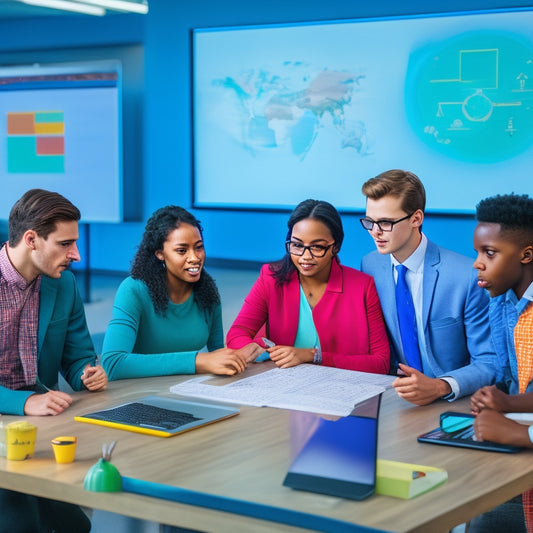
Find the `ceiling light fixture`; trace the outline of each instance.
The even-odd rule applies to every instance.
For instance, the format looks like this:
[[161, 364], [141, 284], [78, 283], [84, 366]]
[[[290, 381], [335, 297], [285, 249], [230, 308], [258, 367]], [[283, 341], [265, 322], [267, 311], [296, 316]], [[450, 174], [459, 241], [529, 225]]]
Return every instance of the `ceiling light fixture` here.
[[106, 13], [105, 9], [96, 6], [65, 0], [18, 0], [21, 2], [27, 4], [36, 6], [69, 11], [98, 16], [102, 16]]
[[146, 2], [139, 2], [124, 0], [82, 0], [87, 4], [95, 5], [100, 6], [104, 8], [135, 13], [144, 14], [148, 13], [149, 7]]

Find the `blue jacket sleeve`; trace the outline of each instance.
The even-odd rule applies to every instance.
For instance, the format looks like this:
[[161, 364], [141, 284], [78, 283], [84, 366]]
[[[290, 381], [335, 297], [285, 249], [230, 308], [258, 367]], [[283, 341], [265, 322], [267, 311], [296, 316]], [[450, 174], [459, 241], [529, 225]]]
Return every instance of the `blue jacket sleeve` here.
[[470, 395], [483, 386], [497, 382], [501, 377], [501, 371], [491, 338], [489, 319], [489, 299], [488, 294], [477, 286], [477, 273], [473, 271], [464, 311], [464, 327], [470, 360], [469, 364], [445, 373], [456, 380], [460, 388], [460, 397]]

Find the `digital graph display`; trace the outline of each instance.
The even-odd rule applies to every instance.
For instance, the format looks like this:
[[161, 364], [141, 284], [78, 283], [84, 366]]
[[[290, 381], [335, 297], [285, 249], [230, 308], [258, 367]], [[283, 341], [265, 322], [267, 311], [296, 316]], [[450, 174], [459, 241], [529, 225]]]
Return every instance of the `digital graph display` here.
[[121, 72], [120, 62], [112, 60], [99, 62], [11, 67], [0, 68], [0, 184], [2, 191], [0, 198], [0, 217], [6, 219], [13, 203], [29, 188], [41, 188], [59, 192], [79, 207], [84, 222], [116, 222], [122, 220], [122, 139]]

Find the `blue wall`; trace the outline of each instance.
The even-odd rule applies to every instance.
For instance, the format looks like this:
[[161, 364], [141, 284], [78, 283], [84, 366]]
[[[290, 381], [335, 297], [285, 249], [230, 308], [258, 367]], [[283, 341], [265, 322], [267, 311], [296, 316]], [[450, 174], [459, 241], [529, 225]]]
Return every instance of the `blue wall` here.
[[[336, 0], [308, 0], [304, 2], [281, 0], [259, 3], [240, 0], [179, 2], [175, 0], [151, 0], [149, 15], [114, 15], [103, 17], [65, 17], [0, 21], [0, 64], [11, 64], [18, 61], [62, 61], [124, 56], [125, 108], [125, 150], [124, 157], [126, 214], [134, 221], [121, 224], [93, 224], [90, 228], [91, 269], [124, 271], [128, 269], [148, 216], [160, 206], [174, 202], [187, 208], [191, 206], [191, 100], [190, 29], [203, 27], [345, 19], [434, 12], [444, 12], [527, 6], [531, 1], [462, 0], [434, 1], [431, 6], [416, 0], [378, 0], [371, 2]], [[281, 256], [287, 213], [241, 212], [201, 210], [195, 213], [203, 222], [208, 255], [212, 258], [264, 262]], [[429, 237], [444, 246], [472, 256], [471, 235], [476, 222], [468, 216], [427, 216], [424, 228]], [[375, 247], [360, 226], [357, 215], [344, 215], [346, 238], [341, 256], [344, 263], [358, 267], [362, 255]], [[144, 54], [129, 53], [144, 47]], [[302, 190], [302, 200], [308, 196]]]

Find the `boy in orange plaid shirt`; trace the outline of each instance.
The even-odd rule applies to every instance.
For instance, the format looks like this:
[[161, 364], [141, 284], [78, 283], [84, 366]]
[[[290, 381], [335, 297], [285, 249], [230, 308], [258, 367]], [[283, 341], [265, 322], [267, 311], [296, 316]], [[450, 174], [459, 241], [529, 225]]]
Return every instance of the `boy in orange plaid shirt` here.
[[[498, 386], [489, 386], [479, 389], [471, 398], [471, 408], [476, 417], [474, 427], [478, 440], [485, 440], [533, 448], [533, 426], [527, 426], [506, 418], [502, 412], [533, 412], [533, 199], [525, 195], [508, 194], [492, 197], [481, 201], [477, 207], [477, 226], [474, 233], [474, 248], [478, 254], [474, 266], [478, 271], [478, 284], [489, 292], [491, 299], [489, 310], [492, 340], [504, 372], [503, 381]], [[526, 525], [529, 532], [533, 532], [533, 489], [522, 494]]]

